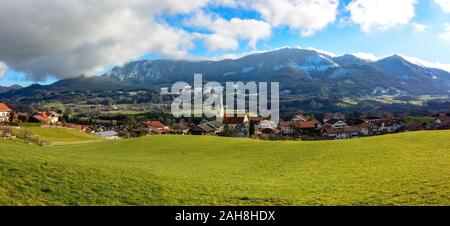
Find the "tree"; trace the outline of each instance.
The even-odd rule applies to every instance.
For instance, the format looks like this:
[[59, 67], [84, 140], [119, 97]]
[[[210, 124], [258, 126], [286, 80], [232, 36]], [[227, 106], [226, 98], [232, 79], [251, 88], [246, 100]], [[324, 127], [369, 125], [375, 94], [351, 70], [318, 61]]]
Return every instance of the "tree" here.
[[21, 112], [25, 113], [32, 114], [36, 111], [35, 110], [31, 105], [17, 105], [19, 106], [14, 106], [15, 111], [17, 112]]
[[302, 131], [298, 125], [291, 125], [290, 128], [293, 132], [294, 130], [293, 138], [296, 139], [300, 137], [302, 137]]
[[256, 125], [255, 127], [255, 123], [254, 121], [250, 121], [249, 134], [251, 136], [255, 135], [256, 127], [255, 129]]
[[65, 114], [66, 114], [70, 115], [74, 113], [73, 112], [72, 108], [68, 107], [65, 109]]
[[131, 115], [127, 115], [125, 121], [125, 125], [131, 127], [132, 127], [138, 124], [138, 123], [135, 117]]
[[356, 120], [361, 118], [362, 113], [361, 113], [357, 111], [353, 111], [351, 112], [346, 114], [345, 118], [348, 119], [352, 120]]
[[10, 118], [11, 118], [10, 121], [12, 123], [18, 123], [19, 122], [18, 115], [17, 113], [13, 112], [12, 111]]
[[226, 123], [224, 127], [224, 131], [223, 133], [225, 137], [232, 137], [233, 135], [233, 133], [228, 123], [227, 124]]
[[63, 113], [63, 121], [67, 123], [70, 121], [70, 117], [69, 114], [65, 113], [64, 115]]

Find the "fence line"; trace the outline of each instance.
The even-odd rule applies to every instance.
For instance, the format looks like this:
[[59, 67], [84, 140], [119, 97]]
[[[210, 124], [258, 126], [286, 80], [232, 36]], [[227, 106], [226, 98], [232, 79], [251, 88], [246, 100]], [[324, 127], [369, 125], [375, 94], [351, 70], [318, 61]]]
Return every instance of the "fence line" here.
[[[43, 140], [38, 136], [32, 135], [33, 134], [27, 135], [23, 133], [18, 133], [11, 129], [12, 130], [8, 132], [4, 131], [0, 134], [3, 138], [9, 138], [13, 140], [16, 138], [18, 138], [24, 140], [25, 142], [29, 141], [28, 142], [36, 143], [41, 146], [51, 146], [52, 144], [52, 142]], [[6, 129], [4, 128], [0, 128], [1, 129]]]

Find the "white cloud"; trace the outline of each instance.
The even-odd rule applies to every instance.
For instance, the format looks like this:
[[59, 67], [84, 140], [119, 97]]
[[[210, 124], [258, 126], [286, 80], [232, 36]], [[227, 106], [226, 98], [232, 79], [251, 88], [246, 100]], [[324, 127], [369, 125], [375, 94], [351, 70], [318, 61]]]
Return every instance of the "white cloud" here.
[[422, 33], [424, 32], [428, 29], [428, 25], [417, 23], [416, 22], [411, 24], [413, 28], [415, 33]]
[[265, 53], [270, 51], [263, 51], [255, 50], [254, 51], [235, 53], [229, 53], [218, 56], [210, 57], [212, 58], [207, 58], [206, 60], [220, 61], [221, 60], [232, 60], [241, 58], [249, 55], [256, 54]]
[[434, 0], [435, 3], [441, 7], [444, 12], [450, 13], [450, 0]]
[[235, 8], [243, 5], [244, 3], [243, 1], [235, 0], [212, 0], [214, 5], [224, 6], [226, 7]]
[[384, 57], [379, 57], [371, 53], [359, 52], [355, 52], [357, 53], [353, 53], [351, 54], [361, 59], [369, 61], [377, 61], [383, 58]]
[[54, 75], [60, 78], [75, 76], [81, 74], [92, 75], [111, 64], [120, 65], [150, 52], [172, 57], [179, 57], [186, 56], [188, 51], [194, 45], [190, 34], [181, 29], [172, 27], [155, 18], [160, 15], [189, 13], [208, 4], [208, 0], [168, 0], [164, 1], [156, 0], [97, 0], [94, 5], [91, 0], [67, 0], [63, 1], [45, 0], [38, 1], [32, 0], [16, 0], [14, 1], [0, 1], [0, 60], [6, 63], [10, 69], [27, 73], [30, 79], [37, 81], [45, 79], [47, 75]]
[[0, 61], [0, 79], [5, 76], [8, 69], [7, 65], [4, 63]]
[[444, 30], [443, 32], [439, 34], [439, 38], [446, 41], [450, 41], [450, 23], [445, 23], [444, 26]]
[[255, 49], [258, 41], [262, 39], [268, 39], [271, 35], [271, 25], [265, 22], [253, 19], [247, 19], [233, 18], [228, 20], [200, 12], [191, 18], [185, 21], [185, 24], [191, 26], [208, 30], [210, 33], [198, 33], [197, 37], [204, 40], [206, 48], [211, 51], [222, 50], [234, 50], [239, 48], [239, 41], [247, 39], [249, 47]]
[[437, 62], [431, 62], [415, 57], [411, 57], [403, 55], [400, 55], [401, 57], [410, 62], [424, 67], [441, 69], [446, 71], [450, 72], [450, 64], [444, 64]]
[[[209, 58], [202, 58], [202, 60], [216, 60], [214, 61], [229, 59], [237, 59], [250, 55], [254, 54], [258, 54], [270, 52], [279, 50], [287, 48], [292, 48], [288, 46], [282, 46], [280, 47], [279, 47], [267, 50], [254, 50], [246, 52], [234, 53], [229, 53], [222, 55]], [[302, 47], [298, 46], [295, 48], [299, 49]]]
[[[397, 54], [409, 62], [423, 67], [433, 68], [440, 69], [450, 72], [450, 64], [445, 64], [437, 62], [430, 62], [416, 57], [412, 57], [401, 54]], [[392, 56], [392, 54], [380, 57], [375, 55], [371, 53], [359, 52], [351, 54], [361, 59], [368, 61], [373, 62]]]
[[259, 12], [265, 20], [273, 26], [287, 26], [294, 30], [300, 30], [303, 37], [304, 36], [309, 36], [323, 29], [331, 23], [333, 23], [336, 19], [339, 1], [337, 0], [253, 0], [250, 7]]
[[328, 51], [317, 49], [313, 47], [308, 47], [305, 49], [310, 50], [312, 50], [322, 54], [327, 55], [332, 57], [336, 57], [340, 55], [329, 51]]
[[415, 8], [416, 0], [354, 0], [348, 4], [346, 8], [350, 13], [350, 19], [355, 23], [361, 26], [361, 28], [364, 32], [369, 33], [375, 31], [384, 31], [399, 26], [408, 24], [415, 14]]

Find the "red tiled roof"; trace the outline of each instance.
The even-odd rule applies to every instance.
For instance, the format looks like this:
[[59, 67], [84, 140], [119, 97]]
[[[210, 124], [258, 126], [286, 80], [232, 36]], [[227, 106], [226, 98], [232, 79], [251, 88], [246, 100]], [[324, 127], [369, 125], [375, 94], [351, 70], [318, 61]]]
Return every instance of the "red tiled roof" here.
[[280, 123], [280, 127], [288, 127], [293, 126], [297, 127], [301, 129], [313, 129], [317, 128], [317, 123], [314, 121], [298, 122], [299, 123], [286, 121], [281, 121]]
[[53, 117], [61, 117], [61, 115], [53, 111], [46, 111], [44, 112], [38, 112], [34, 114], [37, 115], [38, 115], [42, 117], [47, 118], [51, 117], [53, 114]]
[[308, 121], [304, 122], [299, 122], [298, 125], [300, 129], [312, 129], [316, 128], [316, 123], [313, 121]]
[[280, 123], [280, 127], [288, 127], [294, 125], [295, 125], [295, 123], [287, 121], [281, 121]]
[[325, 131], [328, 133], [344, 133], [359, 132], [360, 130], [360, 128], [356, 127], [337, 128], [335, 128], [327, 126], [326, 128], [325, 126]]
[[161, 128], [168, 127], [159, 121], [149, 121], [144, 123], [147, 127]]
[[34, 115], [31, 117], [39, 121], [40, 122], [50, 122], [51, 120], [47, 117], [43, 117], [42, 115], [38, 114]]
[[12, 111], [6, 104], [2, 103], [0, 103], [0, 111], [7, 112], [11, 112]]
[[40, 112], [36, 113], [36, 115], [40, 115], [42, 117], [48, 118], [49, 116], [50, 115], [46, 113], [48, 112]]

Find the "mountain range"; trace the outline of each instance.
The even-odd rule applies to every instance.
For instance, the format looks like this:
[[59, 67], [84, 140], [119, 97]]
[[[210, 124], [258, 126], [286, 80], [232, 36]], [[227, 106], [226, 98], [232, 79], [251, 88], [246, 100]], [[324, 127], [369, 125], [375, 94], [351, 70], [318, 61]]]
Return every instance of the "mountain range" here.
[[164, 59], [158, 60], [144, 60], [131, 62], [121, 67], [116, 67], [103, 75], [90, 77], [81, 76], [74, 78], [61, 80], [46, 86], [35, 85], [21, 89], [8, 90], [0, 94], [0, 99], [35, 94], [40, 90], [65, 90], [72, 91], [97, 90], [142, 89], [163, 87], [179, 81], [192, 82], [194, 73], [202, 73], [204, 81], [226, 82], [231, 81], [280, 82], [281, 93], [291, 95], [301, 95], [309, 97], [322, 96], [345, 97], [357, 97], [383, 95], [402, 95], [409, 96], [432, 95], [450, 95], [450, 72], [441, 69], [428, 67], [414, 63], [397, 54], [375, 61], [366, 60], [350, 54], [339, 56], [331, 56], [319, 51], [293, 48], [285, 48], [268, 52], [252, 54], [236, 59], [230, 59], [214, 61], [210, 60], [201, 60], [197, 61]]
[[408, 61], [401, 56], [395, 55], [375, 61], [368, 61], [349, 54], [337, 57], [333, 57], [313, 50], [287, 48], [274, 51], [249, 55], [238, 59], [231, 60], [209, 61], [161, 60], [148, 60], [132, 62], [122, 67], [117, 67], [102, 76], [113, 82], [132, 87], [143, 86], [169, 84], [179, 81], [192, 81], [194, 73], [202, 73], [205, 80], [222, 82], [231, 81], [255, 81], [280, 82], [282, 90], [294, 93], [314, 95], [321, 91], [326, 91], [338, 96], [357, 96], [381, 93], [412, 95], [421, 95], [428, 94], [446, 95], [450, 94], [450, 73], [441, 69], [425, 67]]
[[18, 90], [23, 88], [22, 86], [18, 85], [12, 85], [10, 86], [0, 86], [0, 94], [3, 93], [13, 90]]

